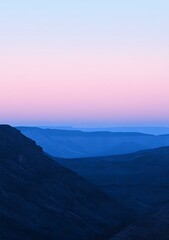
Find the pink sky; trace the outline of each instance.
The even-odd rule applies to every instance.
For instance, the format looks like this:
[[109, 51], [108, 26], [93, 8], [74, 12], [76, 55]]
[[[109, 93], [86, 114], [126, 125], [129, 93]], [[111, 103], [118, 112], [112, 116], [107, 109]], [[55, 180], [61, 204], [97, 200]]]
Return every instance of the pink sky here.
[[140, 53], [128, 55], [116, 54], [107, 51], [95, 53], [91, 52], [80, 52], [70, 55], [65, 52], [58, 53], [53, 52], [40, 54], [35, 51], [33, 59], [32, 57], [33, 53], [25, 51], [21, 53], [17, 52], [17, 55], [9, 53], [4, 56], [0, 63], [1, 69], [0, 74], [1, 84], [0, 107], [3, 120], [10, 118], [12, 121], [21, 122], [22, 121], [40, 123], [67, 123], [93, 122], [95, 121], [99, 123], [130, 122], [158, 121], [169, 120], [169, 99], [168, 95], [169, 85], [169, 75], [168, 70], [169, 62], [166, 56], [153, 54], [145, 56]]
[[[120, 5], [114, 5], [109, 1], [96, 7], [93, 2], [86, 2], [86, 6], [69, 6], [73, 12], [78, 9], [79, 13], [70, 12], [61, 4], [57, 6], [53, 0], [47, 7], [39, 2], [41, 9], [32, 2], [12, 7], [10, 0], [1, 6], [0, 15], [1, 24], [5, 19], [0, 40], [0, 112], [1, 122], [22, 125], [55, 125], [59, 124], [74, 125], [118, 125], [169, 125], [169, 73], [168, 69], [169, 63], [168, 33], [166, 33], [167, 25], [165, 7], [161, 2], [160, 9], [156, 2], [152, 12], [151, 7], [142, 2], [142, 5], [132, 5], [133, 9], [128, 7], [123, 9]], [[62, 11], [57, 13], [59, 6]], [[27, 11], [23, 12], [24, 6]], [[34, 12], [30, 11], [34, 7]], [[114, 16], [110, 10], [114, 11]]]

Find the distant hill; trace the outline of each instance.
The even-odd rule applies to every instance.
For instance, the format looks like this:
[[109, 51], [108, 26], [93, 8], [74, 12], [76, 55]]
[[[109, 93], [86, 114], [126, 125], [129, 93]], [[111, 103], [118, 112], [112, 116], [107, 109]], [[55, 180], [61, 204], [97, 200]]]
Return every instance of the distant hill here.
[[102, 131], [111, 132], [137, 132], [146, 134], [159, 135], [169, 134], [169, 127], [155, 127], [151, 126], [139, 127], [103, 127], [78, 127], [66, 126], [62, 125], [64, 126], [40, 126], [40, 128], [45, 129], [52, 129], [69, 130], [79, 130], [85, 132], [104, 132]]
[[[108, 127], [106, 128], [79, 128], [79, 130], [92, 132], [95, 131], [102, 131], [119, 132], [138, 132], [146, 134], [160, 135], [165, 134], [169, 134], [169, 127]], [[69, 128], [70, 131], [72, 129], [70, 128]], [[63, 127], [62, 129], [64, 129]], [[66, 129], [68, 130], [68, 128]]]
[[6, 125], [0, 125], [0, 216], [0, 239], [5, 240], [14, 239], [21, 240], [82, 240], [105, 239], [110, 232], [116, 232], [123, 225], [125, 212], [124, 208], [111, 198], [83, 179], [73, 172], [63, 167], [48, 157], [44, 155], [42, 148], [36, 145], [35, 142], [22, 135], [18, 130]]
[[161, 135], [157, 136], [153, 135], [134, 132], [110, 132], [106, 131], [102, 132], [86, 132], [74, 130], [43, 129], [39, 128], [20, 127], [19, 130], [25, 135], [30, 138], [34, 140], [43, 147], [44, 151], [56, 157], [69, 158], [89, 157], [110, 155], [115, 154], [122, 154], [135, 152], [141, 150], [160, 147], [165, 146], [169, 146], [169, 135]]

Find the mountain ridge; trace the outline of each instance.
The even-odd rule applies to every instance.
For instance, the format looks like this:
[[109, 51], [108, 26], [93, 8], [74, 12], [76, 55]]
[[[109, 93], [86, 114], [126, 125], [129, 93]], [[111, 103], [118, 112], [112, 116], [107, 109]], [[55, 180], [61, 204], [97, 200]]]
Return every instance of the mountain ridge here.
[[53, 240], [57, 239], [62, 240], [68, 239], [72, 240], [101, 239], [107, 239], [107, 237], [112, 231], [116, 231], [124, 224], [121, 219], [125, 213], [123, 207], [96, 187], [76, 174], [57, 163], [52, 159], [45, 155], [41, 147], [37, 146], [35, 142], [22, 135], [18, 130], [3, 124], [0, 128], [0, 202], [1, 206], [0, 213], [0, 229], [1, 227], [0, 238], [3, 239], [31, 240], [46, 239]]
[[25, 128], [18, 128], [22, 133], [35, 141], [44, 148], [45, 152], [56, 157], [69, 158], [73, 158], [98, 156], [102, 156], [116, 154], [125, 154], [141, 150], [165, 146], [169, 145], [169, 135], [161, 135], [157, 136], [148, 134], [137, 133], [129, 132], [131, 133], [121, 132], [117, 133], [109, 132], [86, 132], [70, 130], [31, 128], [23, 127]]

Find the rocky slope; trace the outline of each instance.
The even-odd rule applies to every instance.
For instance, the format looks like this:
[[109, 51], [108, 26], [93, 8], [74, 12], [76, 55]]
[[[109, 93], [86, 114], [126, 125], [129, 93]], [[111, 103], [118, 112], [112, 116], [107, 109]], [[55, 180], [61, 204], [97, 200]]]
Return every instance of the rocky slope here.
[[148, 217], [137, 221], [133, 223], [126, 228], [121, 231], [110, 239], [111, 240], [144, 240], [168, 240], [169, 238], [169, 206], [168, 204], [163, 207], [157, 210], [155, 213]]
[[132, 213], [135, 219], [126, 227], [117, 234], [113, 235], [112, 236], [111, 240], [168, 240], [169, 232], [169, 175], [169, 147], [164, 147], [155, 149], [142, 151], [130, 154], [105, 157], [74, 159], [55, 159], [92, 182], [96, 184], [115, 199], [116, 199]]
[[143, 215], [163, 203], [169, 201], [169, 147], [159, 148], [150, 150], [146, 150], [130, 154], [122, 155], [117, 155], [106, 157], [87, 158], [75, 159], [55, 159], [67, 167], [75, 171], [90, 181], [96, 184], [124, 205], [133, 211], [138, 215]]
[[0, 239], [25, 240], [40, 240], [44, 239], [53, 240], [76, 240], [105, 239], [111, 231], [117, 232], [123, 223], [125, 211], [117, 202], [113, 200], [73, 172], [61, 166], [44, 154], [41, 147], [37, 146], [35, 142], [22, 135], [18, 130], [6, 125], [0, 125], [0, 207]]

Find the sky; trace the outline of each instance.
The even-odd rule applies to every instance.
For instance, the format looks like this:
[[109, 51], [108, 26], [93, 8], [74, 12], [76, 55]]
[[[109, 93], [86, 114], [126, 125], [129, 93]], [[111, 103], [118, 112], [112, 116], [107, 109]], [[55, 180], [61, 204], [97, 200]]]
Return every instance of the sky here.
[[76, 0], [31, 0], [27, 1], [19, 0], [0, 0], [0, 122], [14, 125], [49, 126], [59, 125], [108, 127], [113, 126], [169, 126], [169, 5], [169, 0], [163, 0]]

